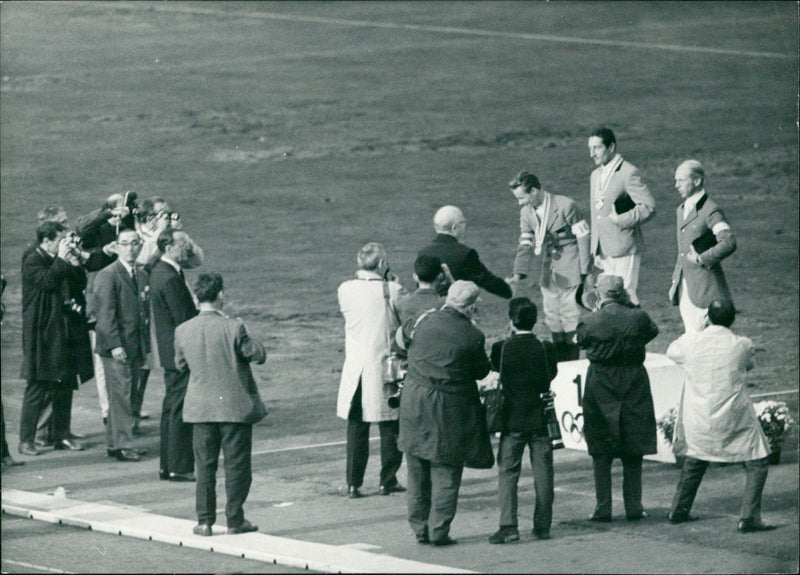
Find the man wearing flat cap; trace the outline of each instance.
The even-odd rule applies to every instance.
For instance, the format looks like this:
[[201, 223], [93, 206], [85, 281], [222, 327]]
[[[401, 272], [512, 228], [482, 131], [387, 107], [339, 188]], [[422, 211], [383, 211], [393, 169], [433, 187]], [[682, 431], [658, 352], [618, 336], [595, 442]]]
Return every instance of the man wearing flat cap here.
[[489, 292], [505, 299], [510, 299], [512, 295], [511, 287], [501, 278], [493, 274], [481, 261], [476, 250], [468, 247], [459, 242], [465, 231], [467, 223], [462, 211], [457, 207], [448, 205], [439, 209], [434, 216], [433, 222], [437, 236], [431, 243], [421, 249], [418, 254], [437, 257], [448, 266], [454, 280], [464, 280], [472, 282]]
[[405, 453], [408, 471], [408, 521], [418, 541], [440, 547], [457, 542], [449, 536], [450, 526], [455, 514], [463, 467], [491, 468], [494, 462], [489, 438], [475, 380], [484, 378], [490, 370], [490, 363], [484, 348], [485, 335], [471, 323], [479, 293], [477, 284], [459, 279], [449, 289], [445, 305], [441, 309], [425, 313], [413, 324], [404, 327], [409, 363], [400, 404], [400, 434], [397, 445]]
[[573, 341], [580, 314], [575, 295], [589, 273], [591, 265], [590, 252], [590, 228], [576, 202], [570, 198], [545, 191], [536, 175], [522, 170], [508, 185], [520, 206], [520, 236], [514, 263], [513, 275], [505, 281], [513, 285], [524, 279], [533, 272], [533, 256], [541, 256], [541, 269], [538, 280], [542, 296], [545, 321], [551, 333], [552, 341], [557, 351], [558, 361], [578, 360], [578, 349]]
[[603, 274], [597, 280], [598, 309], [577, 326], [577, 341], [590, 361], [583, 398], [584, 435], [593, 464], [596, 498], [596, 507], [590, 521], [610, 522], [612, 518], [611, 466], [614, 458], [620, 458], [623, 466], [623, 496], [627, 520], [640, 520], [647, 516], [641, 503], [642, 491], [641, 476], [643, 455], [656, 453], [657, 447], [655, 415], [648, 374], [644, 366], [646, 344], [657, 336], [659, 330], [647, 313], [631, 304], [621, 277]]

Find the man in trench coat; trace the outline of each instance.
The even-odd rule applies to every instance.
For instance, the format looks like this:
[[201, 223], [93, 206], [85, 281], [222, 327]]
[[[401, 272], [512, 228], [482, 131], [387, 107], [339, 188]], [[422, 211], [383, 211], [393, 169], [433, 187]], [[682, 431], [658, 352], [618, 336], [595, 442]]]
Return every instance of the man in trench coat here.
[[341, 284], [338, 289], [338, 302], [345, 321], [345, 359], [341, 376], [337, 402], [337, 416], [347, 421], [347, 448], [346, 476], [349, 498], [359, 498], [369, 455], [369, 430], [371, 421], [379, 424], [381, 440], [381, 465], [379, 494], [385, 495], [406, 490], [397, 481], [396, 474], [402, 463], [402, 454], [397, 447], [398, 423], [398, 410], [389, 407], [387, 400], [396, 390], [384, 388], [381, 371], [382, 359], [390, 350], [390, 335], [399, 327], [394, 305], [404, 292], [401, 284], [386, 278], [389, 276], [385, 250], [379, 243], [368, 243], [358, 252], [356, 277]]
[[623, 466], [623, 496], [627, 520], [638, 520], [647, 516], [641, 504], [642, 489], [641, 479], [643, 455], [657, 453], [655, 414], [648, 375], [644, 365], [645, 345], [658, 335], [658, 328], [644, 311], [631, 307], [621, 276], [602, 275], [597, 279], [598, 310], [577, 326], [577, 340], [580, 347], [585, 349], [590, 363], [587, 373], [583, 403], [584, 433], [589, 453], [592, 457], [596, 495], [596, 508], [589, 520], [609, 523], [612, 519], [611, 468], [614, 457], [620, 458]]
[[418, 541], [436, 546], [450, 545], [457, 542], [449, 536], [450, 525], [455, 515], [463, 467], [491, 468], [494, 462], [489, 436], [479, 398], [476, 380], [484, 378], [490, 370], [490, 363], [484, 348], [485, 336], [471, 321], [480, 289], [472, 282], [458, 280], [449, 289], [444, 308], [420, 316], [415, 325], [404, 325], [404, 335], [408, 343], [408, 369], [400, 404], [400, 435], [398, 444], [406, 456], [408, 472], [408, 519]]
[[745, 373], [754, 367], [754, 349], [749, 338], [737, 336], [729, 329], [736, 317], [732, 302], [715, 300], [708, 306], [708, 326], [700, 332], [688, 332], [668, 346], [667, 355], [686, 370], [687, 376], [681, 399], [673, 443], [675, 454], [686, 456], [669, 517], [672, 524], [695, 520], [689, 513], [709, 462], [738, 462], [744, 465], [747, 477], [738, 529], [742, 533], [774, 529], [761, 521], [761, 499], [768, 472], [767, 457], [770, 451], [767, 439], [758, 421], [746, 388]]

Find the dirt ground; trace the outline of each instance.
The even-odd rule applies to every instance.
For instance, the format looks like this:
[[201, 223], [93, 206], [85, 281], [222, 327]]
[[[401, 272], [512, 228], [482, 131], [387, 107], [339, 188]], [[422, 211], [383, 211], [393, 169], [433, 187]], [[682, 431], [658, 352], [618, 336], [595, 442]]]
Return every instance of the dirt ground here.
[[[491, 2], [296, 3], [4, 2], [0, 8], [0, 261], [9, 285], [3, 298], [8, 310], [2, 326], [2, 397], [8, 429], [17, 429], [24, 382], [18, 378], [21, 352], [20, 256], [34, 234], [36, 211], [51, 202], [66, 207], [71, 221], [97, 207], [111, 193], [134, 189], [141, 197], [163, 195], [181, 214], [187, 231], [207, 253], [204, 269], [224, 273], [230, 315], [243, 317], [252, 333], [266, 343], [270, 359], [255, 372], [271, 411], [266, 428], [273, 439], [312, 438], [342, 431], [333, 411], [343, 355], [343, 322], [336, 305], [336, 287], [354, 273], [356, 251], [369, 240], [384, 243], [395, 271], [409, 290], [415, 252], [433, 236], [431, 216], [443, 204], [460, 205], [470, 222], [465, 240], [499, 276], [510, 274], [518, 235], [518, 208], [505, 183], [522, 168], [535, 170], [546, 189], [572, 197], [588, 212], [588, 133], [602, 123], [615, 130], [623, 156], [641, 169], [657, 201], [657, 215], [646, 227], [639, 297], [662, 332], [647, 348], [660, 354], [683, 330], [678, 312], [666, 299], [676, 252], [674, 210], [680, 202], [672, 183], [675, 167], [690, 156], [705, 164], [707, 190], [723, 209], [739, 242], [737, 252], [723, 263], [739, 313], [734, 331], [754, 339], [758, 363], [749, 380], [753, 395], [795, 390], [773, 398], [786, 400], [798, 420], [798, 242], [799, 214], [797, 117], [798, 35], [796, 4], [783, 2], [567, 3]], [[486, 294], [478, 323], [490, 342], [506, 333], [505, 302]], [[76, 410], [97, 410], [94, 392], [86, 387], [75, 395]], [[797, 427], [787, 439], [788, 462], [797, 461]]]

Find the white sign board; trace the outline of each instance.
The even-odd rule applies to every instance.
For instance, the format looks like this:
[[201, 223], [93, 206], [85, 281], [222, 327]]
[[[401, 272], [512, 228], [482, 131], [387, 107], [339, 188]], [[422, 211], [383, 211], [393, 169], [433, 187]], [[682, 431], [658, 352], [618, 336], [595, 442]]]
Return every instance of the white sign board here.
[[[585, 387], [586, 372], [589, 366], [589, 360], [583, 359], [558, 363], [558, 374], [551, 384], [551, 389], [555, 394], [555, 409], [561, 425], [564, 444], [566, 448], [588, 450], [583, 435], [583, 417], [581, 404]], [[677, 408], [686, 372], [665, 355], [647, 353], [644, 364], [649, 376], [655, 411], [656, 421], [673, 407]], [[665, 440], [660, 430], [657, 430], [658, 446], [658, 453], [644, 458], [666, 462], [675, 462], [671, 446]]]

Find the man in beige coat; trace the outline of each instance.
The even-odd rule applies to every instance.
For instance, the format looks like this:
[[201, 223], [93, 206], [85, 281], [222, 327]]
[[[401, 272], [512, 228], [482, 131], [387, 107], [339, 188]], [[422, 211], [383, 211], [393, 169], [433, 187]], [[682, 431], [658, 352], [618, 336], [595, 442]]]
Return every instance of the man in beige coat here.
[[193, 424], [193, 450], [197, 474], [196, 495], [196, 511], [199, 519], [193, 533], [210, 537], [216, 518], [216, 474], [220, 449], [224, 452], [227, 533], [236, 534], [257, 531], [257, 527], [244, 518], [243, 505], [248, 495], [252, 479], [251, 464], [252, 426], [266, 414], [249, 363], [264, 364], [266, 353], [261, 343], [250, 338], [242, 321], [223, 315], [223, 280], [219, 273], [199, 274], [194, 288], [199, 304], [200, 314], [175, 328], [175, 367], [178, 371], [189, 370], [190, 374], [183, 406], [183, 421]]
[[694, 520], [689, 514], [702, 478], [710, 462], [738, 462], [744, 465], [747, 477], [738, 529], [742, 533], [768, 530], [774, 528], [761, 522], [761, 498], [768, 471], [767, 458], [769, 454], [768, 441], [758, 421], [746, 388], [745, 373], [754, 366], [752, 341], [745, 337], [737, 336], [729, 329], [735, 317], [734, 305], [729, 301], [714, 301], [708, 307], [708, 319], [711, 324], [699, 333], [688, 332], [668, 346], [667, 355], [686, 370], [687, 376], [682, 395], [673, 440], [675, 454], [686, 456], [669, 517], [671, 523], [676, 524]]
[[614, 132], [608, 128], [602, 127], [592, 133], [588, 141], [590, 155], [598, 167], [592, 172], [590, 180], [591, 228], [591, 252], [595, 259], [595, 264], [606, 274], [623, 277], [624, 287], [633, 303], [638, 305], [637, 289], [641, 255], [644, 245], [640, 226], [655, 216], [655, 201], [637, 168], [623, 159], [618, 152]]
[[362, 485], [369, 455], [369, 430], [371, 422], [378, 422], [381, 436], [381, 465], [379, 493], [383, 495], [406, 490], [397, 481], [396, 474], [402, 463], [402, 453], [397, 449], [398, 421], [398, 410], [389, 407], [387, 398], [397, 390], [384, 388], [381, 372], [382, 359], [390, 350], [390, 334], [394, 334], [399, 323], [395, 309], [396, 301], [404, 292], [402, 287], [389, 273], [385, 250], [379, 243], [368, 243], [360, 250], [357, 257], [358, 268], [355, 278], [342, 283], [338, 289], [338, 302], [345, 321], [345, 358], [340, 381], [337, 404], [337, 416], [347, 421], [347, 452], [346, 475], [349, 499], [361, 497], [359, 489]]

